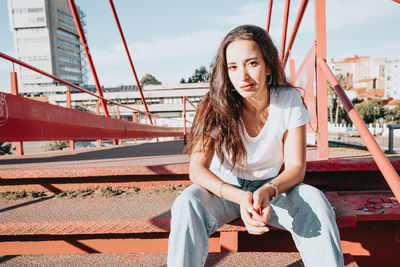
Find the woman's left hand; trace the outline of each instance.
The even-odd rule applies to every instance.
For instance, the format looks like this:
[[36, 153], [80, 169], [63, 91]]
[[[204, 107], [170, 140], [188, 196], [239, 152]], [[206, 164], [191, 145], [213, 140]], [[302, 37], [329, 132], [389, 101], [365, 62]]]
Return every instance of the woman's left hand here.
[[265, 224], [266, 225], [269, 219], [271, 212], [271, 208], [269, 200], [268, 190], [267, 186], [262, 186], [253, 193], [253, 209], [258, 212], [256, 213], [258, 214], [253, 214], [256, 220], [261, 222]]

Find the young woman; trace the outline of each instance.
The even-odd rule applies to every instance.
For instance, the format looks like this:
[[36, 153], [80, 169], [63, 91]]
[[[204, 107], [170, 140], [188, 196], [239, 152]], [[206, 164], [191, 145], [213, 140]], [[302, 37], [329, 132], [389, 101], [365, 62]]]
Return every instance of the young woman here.
[[[204, 266], [208, 252], [208, 238], [221, 226], [237, 218], [241, 217], [249, 233], [258, 235], [268, 232], [268, 225], [290, 231], [297, 247], [306, 266], [343, 266], [343, 259], [338, 231], [333, 210], [322, 192], [311, 186], [302, 183], [306, 167], [306, 123], [311, 119], [299, 94], [287, 80], [275, 46], [266, 31], [256, 26], [244, 25], [236, 28], [229, 33], [222, 42], [212, 67], [210, 82], [210, 90], [200, 104], [193, 123], [187, 151], [190, 155], [190, 178], [193, 183], [176, 200], [171, 210], [172, 215], [169, 241], [168, 266]], [[284, 162], [284, 171], [279, 172]]]

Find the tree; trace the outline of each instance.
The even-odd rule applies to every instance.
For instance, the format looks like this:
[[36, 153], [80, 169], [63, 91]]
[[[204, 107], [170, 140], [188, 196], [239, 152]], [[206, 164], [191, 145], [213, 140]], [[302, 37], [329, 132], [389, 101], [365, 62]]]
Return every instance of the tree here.
[[362, 102], [355, 105], [355, 107], [358, 112], [366, 124], [367, 123], [373, 123], [378, 119], [385, 116], [388, 112], [388, 110], [384, 107], [382, 102], [378, 100], [372, 100], [374, 101], [366, 102]]
[[145, 77], [144, 75], [140, 81], [140, 84], [143, 85], [158, 85], [162, 84], [161, 82], [157, 80], [154, 76], [150, 74], [146, 74]]
[[185, 79], [183, 78], [182, 77], [180, 81], [181, 85], [182, 83], [186, 83]]
[[[187, 83], [193, 83], [204, 82], [208, 82], [210, 77], [210, 75], [208, 71], [205, 66], [200, 66], [199, 68], [195, 70], [194, 74], [190, 77], [188, 78]], [[184, 80], [182, 77], [181, 84], [183, 80], [184, 82]]]
[[[343, 118], [347, 121], [346, 117], [346, 113], [344, 109], [342, 107], [339, 99], [334, 91], [334, 90], [330, 84], [328, 84], [328, 93], [330, 101], [328, 104], [328, 108], [329, 120], [332, 123], [339, 123]], [[345, 88], [347, 83], [347, 79], [344, 75], [340, 74], [338, 74], [337, 76], [336, 74], [336, 78], [342, 88]]]
[[11, 143], [6, 143], [0, 142], [0, 155], [2, 155], [11, 154], [10, 149], [11, 151]]

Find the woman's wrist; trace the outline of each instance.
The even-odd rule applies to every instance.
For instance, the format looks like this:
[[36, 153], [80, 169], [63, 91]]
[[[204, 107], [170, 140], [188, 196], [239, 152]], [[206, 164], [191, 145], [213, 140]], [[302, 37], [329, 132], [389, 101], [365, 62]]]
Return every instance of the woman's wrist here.
[[270, 201], [271, 201], [277, 197], [279, 193], [278, 190], [277, 186], [270, 182], [263, 186], [266, 188], [266, 193], [269, 200]]

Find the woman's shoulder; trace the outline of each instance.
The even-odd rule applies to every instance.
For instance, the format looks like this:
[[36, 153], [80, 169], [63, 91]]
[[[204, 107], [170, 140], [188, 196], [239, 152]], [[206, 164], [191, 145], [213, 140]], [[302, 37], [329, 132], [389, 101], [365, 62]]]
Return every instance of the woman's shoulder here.
[[272, 88], [271, 93], [272, 98], [274, 98], [276, 104], [280, 106], [284, 106], [289, 105], [292, 103], [295, 98], [301, 98], [300, 94], [296, 88], [290, 87], [278, 86], [280, 87], [276, 87]]

